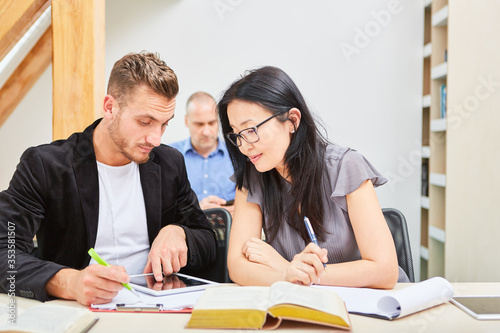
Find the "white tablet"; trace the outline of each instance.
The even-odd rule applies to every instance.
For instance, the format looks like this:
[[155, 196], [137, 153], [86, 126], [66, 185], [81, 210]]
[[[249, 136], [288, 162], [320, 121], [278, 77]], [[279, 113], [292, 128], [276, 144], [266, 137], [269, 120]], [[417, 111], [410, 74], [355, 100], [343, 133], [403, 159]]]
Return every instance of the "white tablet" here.
[[451, 302], [463, 310], [470, 315], [477, 319], [482, 320], [500, 320], [500, 296], [456, 296], [451, 299]]
[[219, 283], [179, 273], [175, 273], [169, 276], [165, 276], [162, 282], [156, 282], [152, 273], [131, 277], [130, 285], [136, 290], [154, 296], [160, 296], [183, 293], [207, 289], [205, 288], [219, 285]]

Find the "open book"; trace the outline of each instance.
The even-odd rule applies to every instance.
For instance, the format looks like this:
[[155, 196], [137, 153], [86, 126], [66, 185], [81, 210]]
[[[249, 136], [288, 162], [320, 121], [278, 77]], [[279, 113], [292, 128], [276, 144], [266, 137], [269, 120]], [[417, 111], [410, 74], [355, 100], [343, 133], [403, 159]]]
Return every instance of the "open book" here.
[[76, 333], [85, 332], [89, 330], [97, 320], [96, 315], [87, 309], [83, 308], [68, 306], [53, 305], [49, 303], [45, 303], [28, 308], [25, 310], [18, 311], [18, 316], [13, 320], [8, 320], [6, 324], [4, 321], [0, 327], [0, 332], [13, 332], [64, 333]]
[[448, 302], [453, 296], [453, 289], [450, 283], [442, 277], [435, 277], [430, 279], [411, 285], [395, 291], [364, 288], [330, 287], [331, 286], [314, 286], [315, 289], [328, 290], [334, 291], [344, 300], [347, 310], [351, 313], [364, 315], [391, 320], [399, 318]]
[[243, 329], [248, 328], [259, 329], [263, 328], [272, 329], [277, 328], [283, 320], [291, 320], [346, 329], [350, 330], [350, 320], [343, 301], [332, 291], [315, 289], [308, 286], [302, 286], [286, 282], [277, 282], [269, 287], [253, 287], [225, 286], [209, 288], [205, 291], [200, 300], [193, 309], [191, 318], [187, 325], [188, 328], [222, 328]]

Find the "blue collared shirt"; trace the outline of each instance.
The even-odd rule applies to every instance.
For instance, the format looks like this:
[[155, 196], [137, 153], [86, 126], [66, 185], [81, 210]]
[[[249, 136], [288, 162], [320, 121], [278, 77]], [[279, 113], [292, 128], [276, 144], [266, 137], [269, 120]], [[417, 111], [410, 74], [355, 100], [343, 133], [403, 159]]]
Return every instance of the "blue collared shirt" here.
[[169, 144], [172, 147], [177, 149], [184, 155], [188, 178], [192, 188], [200, 201], [211, 194], [227, 200], [235, 199], [235, 184], [229, 178], [234, 172], [234, 170], [225, 144], [219, 138], [217, 148], [206, 158], [202, 157], [192, 146], [190, 138]]

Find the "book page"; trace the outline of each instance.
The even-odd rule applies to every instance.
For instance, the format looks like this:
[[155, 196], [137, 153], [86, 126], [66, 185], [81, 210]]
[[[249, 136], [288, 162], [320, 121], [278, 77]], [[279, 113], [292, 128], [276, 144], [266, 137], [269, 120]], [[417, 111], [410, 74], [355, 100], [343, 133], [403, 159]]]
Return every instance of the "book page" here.
[[313, 309], [340, 316], [346, 312], [344, 303], [340, 297], [334, 293], [306, 286], [305, 286], [282, 281], [274, 283], [271, 287], [270, 300], [270, 307], [275, 305], [288, 303], [295, 304]]
[[13, 309], [9, 309], [8, 304], [4, 305], [0, 305], [0, 327], [4, 327], [6, 325], [12, 320], [21, 315], [25, 310], [21, 308], [16, 305]]
[[[380, 315], [377, 305], [380, 299], [385, 296], [390, 295], [391, 291], [366, 288], [340, 287], [317, 285], [313, 288], [333, 290], [345, 303], [348, 312], [353, 313], [376, 315]], [[399, 314], [399, 312], [383, 315], [388, 319]]]
[[73, 326], [80, 320], [85, 320], [80, 324], [84, 327], [95, 320], [95, 315], [84, 308], [68, 307], [66, 306], [52, 305], [48, 303], [37, 305], [27, 309], [20, 315], [16, 319], [15, 325], [6, 324], [0, 327], [0, 330], [40, 332], [64, 332], [69, 328]]
[[208, 288], [201, 299], [196, 305], [195, 310], [216, 310], [247, 309], [265, 311], [269, 308], [269, 303], [268, 299], [270, 287], [261, 287], [245, 286], [247, 287], [233, 286], [230, 287], [225, 286], [221, 287], [216, 287]]

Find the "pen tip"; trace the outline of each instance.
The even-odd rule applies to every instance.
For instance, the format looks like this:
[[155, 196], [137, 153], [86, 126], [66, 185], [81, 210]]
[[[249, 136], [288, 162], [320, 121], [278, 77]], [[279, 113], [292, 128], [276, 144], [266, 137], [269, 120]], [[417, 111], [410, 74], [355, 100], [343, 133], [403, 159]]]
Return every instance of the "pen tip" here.
[[133, 289], [129, 290], [136, 296], [139, 298], [140, 298], [140, 296], [137, 292], [137, 291]]

